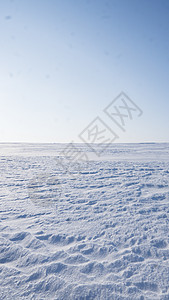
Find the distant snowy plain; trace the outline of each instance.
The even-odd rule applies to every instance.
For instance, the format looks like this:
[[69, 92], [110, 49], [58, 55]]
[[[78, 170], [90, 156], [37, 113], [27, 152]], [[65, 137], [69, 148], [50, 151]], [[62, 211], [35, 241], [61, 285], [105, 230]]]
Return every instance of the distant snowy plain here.
[[94, 151], [99, 152], [99, 146], [90, 147], [80, 144], [76, 144], [76, 148], [86, 154], [90, 160], [85, 162], [81, 161], [71, 162], [71, 157], [63, 155], [65, 144], [8, 144], [2, 143], [0, 147], [0, 299], [27, 299], [88, 300], [98, 299], [107, 300], [111, 299], [126, 300], [169, 300], [169, 144], [112, 144], [102, 155], [97, 156]]

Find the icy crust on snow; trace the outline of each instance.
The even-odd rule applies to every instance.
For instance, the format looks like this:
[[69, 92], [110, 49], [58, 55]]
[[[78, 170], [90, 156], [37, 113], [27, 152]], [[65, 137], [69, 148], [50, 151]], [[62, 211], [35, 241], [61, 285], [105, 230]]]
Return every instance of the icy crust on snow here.
[[[32, 155], [17, 155], [12, 148], [13, 155], [2, 155], [0, 161], [0, 299], [62, 299], [79, 300], [100, 299], [104, 300], [113, 299], [124, 299], [133, 300], [154, 299], [165, 300], [169, 299], [169, 237], [168, 233], [169, 225], [169, 159], [165, 159], [168, 148], [155, 160], [155, 153], [163, 152], [164, 144], [123, 146], [120, 150], [129, 154], [127, 159], [113, 160], [115, 147], [108, 153], [109, 159], [95, 159], [79, 165], [73, 164], [69, 165], [69, 172], [56, 162], [59, 156], [45, 155], [42, 148], [41, 156], [32, 150]], [[147, 153], [152, 152], [152, 160], [144, 159], [147, 148]], [[140, 161], [136, 159], [137, 154], [131, 160], [131, 154], [139, 152]], [[47, 149], [51, 151], [49, 144]], [[83, 146], [86, 152], [88, 148]], [[117, 150], [121, 147], [117, 146]]]

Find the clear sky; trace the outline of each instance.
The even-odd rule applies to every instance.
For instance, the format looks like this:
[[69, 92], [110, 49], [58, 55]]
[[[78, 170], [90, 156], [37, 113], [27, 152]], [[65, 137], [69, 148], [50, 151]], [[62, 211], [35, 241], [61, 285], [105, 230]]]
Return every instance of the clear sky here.
[[[169, 142], [169, 0], [51, 0], [0, 0], [0, 142], [68, 142], [73, 141], [80, 142], [78, 135], [90, 122], [98, 116], [120, 136], [118, 142]], [[122, 132], [108, 117], [102, 110], [123, 90], [142, 110], [144, 114], [140, 117], [135, 117], [126, 124], [126, 132]]]

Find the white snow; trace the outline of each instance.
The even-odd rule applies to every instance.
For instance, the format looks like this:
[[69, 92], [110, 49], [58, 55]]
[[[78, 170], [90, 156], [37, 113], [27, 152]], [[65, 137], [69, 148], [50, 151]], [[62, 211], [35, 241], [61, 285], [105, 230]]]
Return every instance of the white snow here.
[[[66, 145], [60, 144], [0, 144], [0, 299], [60, 299], [80, 300], [99, 299], [106, 300], [110, 299], [141, 300], [146, 299], [157, 300], [169, 300], [169, 162], [169, 144], [153, 144], [112, 144], [99, 158], [87, 145], [77, 144], [76, 147], [87, 154], [89, 158], [88, 162], [71, 163], [70, 158], [63, 155], [63, 150]], [[97, 152], [100, 146], [94, 146]], [[63, 165], [59, 163], [61, 157]]]

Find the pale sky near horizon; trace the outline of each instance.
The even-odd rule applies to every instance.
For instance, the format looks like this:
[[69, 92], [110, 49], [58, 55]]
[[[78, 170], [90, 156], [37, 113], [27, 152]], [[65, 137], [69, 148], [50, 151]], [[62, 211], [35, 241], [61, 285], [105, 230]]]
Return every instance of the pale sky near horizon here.
[[[168, 86], [169, 80], [169, 0], [163, 0], [90, 0], [35, 0], [0, 0], [0, 142], [68, 142], [72, 141], [81, 142], [78, 136], [97, 116], [119, 136], [118, 142], [169, 142], [169, 90]], [[105, 114], [104, 109], [121, 91], [125, 92], [143, 112], [140, 117], [134, 115], [132, 120], [127, 120], [126, 131], [124, 132]]]

